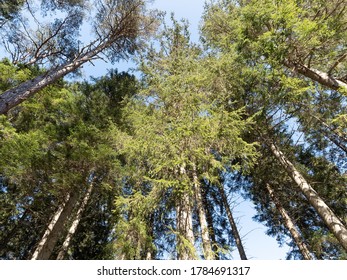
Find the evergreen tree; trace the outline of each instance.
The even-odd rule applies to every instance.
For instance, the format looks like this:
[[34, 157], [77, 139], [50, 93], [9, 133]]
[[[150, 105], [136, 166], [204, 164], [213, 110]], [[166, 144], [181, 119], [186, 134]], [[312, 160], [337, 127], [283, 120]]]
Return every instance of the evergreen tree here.
[[241, 137], [242, 131], [249, 128], [250, 120], [242, 117], [242, 110], [228, 110], [222, 106], [226, 104], [222, 90], [217, 91], [217, 78], [212, 71], [209, 57], [203, 58], [198, 47], [190, 45], [186, 27], [174, 21], [172, 28], [165, 28], [162, 37], [160, 50], [150, 49], [142, 63], [141, 68], [144, 74], [144, 87], [140, 95], [129, 108], [129, 118], [132, 122], [133, 137], [128, 143], [132, 154], [126, 157], [138, 161], [143, 157], [137, 170], [141, 169], [148, 170], [145, 178], [153, 186], [148, 196], [148, 200], [152, 200], [155, 195], [163, 191], [170, 192], [171, 200], [176, 213], [176, 242], [179, 259], [185, 259], [196, 258], [194, 220], [193, 209], [197, 212], [199, 234], [203, 247], [203, 254], [205, 259], [212, 258], [211, 239], [207, 225], [206, 212], [203, 205], [202, 192], [200, 183], [202, 179], [214, 180], [213, 175], [215, 170], [223, 169], [225, 164], [231, 166], [232, 160], [238, 158], [240, 165], [247, 165], [252, 163], [255, 154], [253, 145], [243, 141]]

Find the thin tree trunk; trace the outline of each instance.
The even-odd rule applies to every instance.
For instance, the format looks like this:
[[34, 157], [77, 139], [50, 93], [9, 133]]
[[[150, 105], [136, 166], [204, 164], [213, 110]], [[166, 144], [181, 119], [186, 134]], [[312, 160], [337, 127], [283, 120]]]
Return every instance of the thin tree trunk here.
[[64, 226], [69, 218], [78, 199], [78, 193], [73, 193], [68, 195], [67, 196], [67, 201], [61, 205], [53, 217], [38, 245], [35, 251], [32, 256], [31, 260], [45, 260], [49, 259], [58, 240], [61, 234], [64, 230]]
[[281, 215], [284, 221], [284, 224], [291, 234], [295, 243], [298, 247], [302, 255], [305, 260], [312, 260], [313, 256], [308, 248], [301, 235], [291, 218], [287, 212], [282, 205], [271, 186], [268, 184], [266, 184], [266, 188], [272, 200], [275, 204], [277, 209]]
[[215, 260], [219, 260], [218, 247], [216, 239], [216, 236], [214, 228], [213, 217], [211, 209], [212, 207], [211, 203], [209, 203], [206, 192], [203, 192], [204, 202], [205, 209], [207, 222], [209, 233], [211, 239], [212, 245], [212, 249], [214, 254], [214, 258]]
[[194, 190], [197, 207], [197, 211], [198, 213], [201, 231], [201, 235], [203, 246], [205, 260], [212, 260], [214, 259], [214, 255], [212, 250], [210, 237], [206, 219], [206, 215], [202, 197], [201, 187], [197, 174], [196, 167], [194, 164], [193, 169], [193, 176]]
[[310, 204], [314, 207], [326, 225], [334, 235], [347, 252], [347, 229], [340, 220], [328, 206], [320, 197], [314, 189], [310, 185], [294, 166], [284, 155], [275, 144], [269, 142], [271, 151], [285, 169], [289, 176], [294, 180], [308, 200]]
[[323, 125], [328, 131], [327, 131], [323, 129], [318, 130], [327, 138], [333, 143], [347, 154], [347, 146], [343, 143], [346, 143], [347, 141], [347, 140], [344, 136], [339, 133], [335, 131], [326, 123], [320, 118], [314, 115], [311, 115], [315, 120], [319, 122], [319, 124]]
[[232, 214], [223, 186], [220, 186], [219, 188], [223, 203], [225, 210], [226, 210], [229, 221], [232, 231], [233, 236], [235, 240], [237, 247], [241, 260], [247, 260], [247, 258], [238, 229], [235, 221]]
[[298, 63], [294, 63], [290, 61], [287, 60], [283, 62], [285, 66], [319, 83], [331, 89], [336, 90], [347, 89], [347, 84], [341, 80], [338, 79], [333, 77], [327, 73], [302, 65]]
[[146, 258], [146, 260], [152, 260], [153, 259], [151, 251], [147, 251]]
[[71, 240], [76, 231], [81, 219], [82, 215], [85, 210], [93, 189], [94, 182], [92, 181], [90, 184], [80, 205], [73, 221], [69, 229], [63, 244], [58, 254], [57, 259], [58, 260], [63, 260], [68, 249], [70, 245]]
[[[178, 256], [177, 256], [179, 260], [183, 260], [196, 259], [196, 255], [194, 246], [195, 240], [193, 231], [192, 210], [191, 201], [189, 191], [185, 190], [178, 202], [176, 206], [176, 225], [178, 234], [177, 238]], [[187, 174], [183, 165], [180, 169], [181, 176]]]
[[347, 146], [346, 146], [342, 143], [341, 142], [338, 136], [334, 135], [331, 135], [323, 130], [320, 130], [321, 133], [326, 137], [333, 143], [347, 154]]
[[333, 129], [325, 122], [319, 117], [313, 114], [309, 114], [315, 119], [322, 125], [332, 133], [339, 141], [340, 142], [347, 142], [347, 136], [337, 131], [335, 130], [337, 129]]
[[154, 228], [155, 216], [153, 212], [150, 216], [147, 228], [148, 234], [151, 238], [151, 242], [150, 245], [146, 244], [147, 245], [146, 252], [147, 250], [146, 256], [146, 260], [152, 260], [155, 258], [156, 254], [155, 248], [153, 245], [153, 240], [155, 239], [154, 232]]

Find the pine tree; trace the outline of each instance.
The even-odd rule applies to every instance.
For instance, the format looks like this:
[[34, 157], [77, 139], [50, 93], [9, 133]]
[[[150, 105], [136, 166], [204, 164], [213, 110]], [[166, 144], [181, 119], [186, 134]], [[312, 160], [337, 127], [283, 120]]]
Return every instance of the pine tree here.
[[[20, 38], [17, 40], [8, 40], [8, 42], [21, 42], [25, 39], [29, 40], [28, 44], [33, 45], [34, 51], [26, 45], [13, 47], [19, 51], [12, 56], [16, 56], [33, 57], [35, 63], [43, 62], [47, 58], [54, 61], [58, 60], [50, 69], [28, 81], [26, 81], [13, 88], [7, 90], [1, 94], [0, 105], [0, 114], [4, 114], [36, 93], [51, 84], [62, 78], [68, 74], [77, 70], [85, 63], [100, 57], [101, 53], [107, 52], [109, 58], [115, 61], [125, 58], [134, 53], [139, 46], [141, 39], [154, 25], [155, 19], [152, 14], [147, 17], [145, 10], [145, 5], [144, 1], [119, 1], [99, 0], [94, 3], [97, 9], [95, 17], [96, 21], [94, 25], [96, 37], [94, 41], [81, 48], [79, 46], [70, 46], [78, 41], [75, 37], [69, 37], [67, 36], [77, 32], [83, 17], [83, 10], [74, 10], [63, 20], [56, 19], [61, 22], [57, 27], [53, 26], [49, 31], [48, 36], [41, 30], [37, 31], [43, 35], [37, 41], [33, 39], [30, 33], [26, 29], [18, 34], [26, 34], [26, 38]], [[64, 51], [69, 47], [71, 47], [71, 51], [67, 55]], [[19, 63], [26, 64], [25, 61], [20, 60]], [[18, 30], [11, 26], [10, 30]], [[15, 33], [12, 37], [17, 37]], [[58, 48], [57, 52], [54, 48]]]
[[[251, 164], [255, 154], [253, 145], [242, 141], [241, 132], [250, 124], [250, 119], [242, 119], [242, 110], [227, 110], [221, 106], [225, 103], [222, 90], [220, 96], [215, 92], [217, 80], [211, 68], [211, 59], [202, 57], [198, 47], [190, 45], [186, 27], [173, 20], [173, 27], [164, 29], [159, 50], [150, 49], [141, 64], [141, 69], [144, 74], [144, 87], [141, 93], [129, 108], [129, 119], [132, 123], [132, 140], [128, 141], [131, 153], [127, 156], [129, 160], [136, 155], [136, 162], [143, 158], [137, 169], [143, 168], [147, 171], [145, 179], [152, 184], [152, 188], [148, 196], [158, 194], [160, 189], [171, 193], [176, 214], [176, 230], [178, 258], [186, 259], [196, 258], [195, 242], [200, 239], [203, 245], [203, 255], [205, 259], [211, 259], [213, 255], [205, 208], [203, 204], [202, 193], [200, 182], [204, 179], [212, 179], [215, 170], [223, 169], [225, 164], [229, 164], [233, 158], [240, 158], [239, 164]], [[197, 211], [199, 239], [194, 239], [193, 212]]]

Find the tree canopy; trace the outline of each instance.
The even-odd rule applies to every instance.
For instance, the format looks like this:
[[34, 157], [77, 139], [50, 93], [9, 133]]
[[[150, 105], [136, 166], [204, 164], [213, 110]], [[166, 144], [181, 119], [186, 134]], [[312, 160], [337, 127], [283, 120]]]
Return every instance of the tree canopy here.
[[[267, 227], [267, 234], [276, 238], [280, 246], [286, 243], [289, 247], [287, 259], [347, 259], [347, 84], [347, 25], [346, 0], [255, 1], [217, 0], [206, 5], [202, 18], [200, 43], [191, 43], [186, 20], [165, 21], [160, 12], [147, 10], [147, 1], [99, 0], [31, 1], [0, 1], [0, 19], [1, 47], [5, 55], [0, 64], [0, 259], [204, 259], [209, 260], [230, 259], [234, 250], [246, 261], [247, 253], [231, 197], [237, 195], [253, 204], [257, 213], [253, 218]], [[110, 69], [106, 75], [85, 80], [63, 79], [69, 74], [78, 74], [82, 66], [97, 59], [104, 59], [115, 63], [123, 59], [134, 59], [138, 75]], [[84, 35], [86, 29], [90, 30], [90, 37]]]

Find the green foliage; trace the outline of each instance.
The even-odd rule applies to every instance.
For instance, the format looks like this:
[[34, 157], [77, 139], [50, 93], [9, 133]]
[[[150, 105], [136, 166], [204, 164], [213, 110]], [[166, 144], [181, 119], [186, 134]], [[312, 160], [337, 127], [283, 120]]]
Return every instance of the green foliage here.
[[[346, 254], [318, 215], [273, 156], [266, 143], [270, 140], [279, 145], [284, 153], [342, 221], [346, 222], [346, 127], [346, 96], [343, 88], [336, 91], [328, 90], [307, 77], [297, 76], [294, 69], [288, 68], [288, 62], [322, 71], [343, 81], [346, 77], [346, 25], [345, 0], [322, 1], [318, 0], [284, 1], [260, 0], [242, 1], [220, 0], [206, 6], [202, 30], [202, 46], [191, 43], [187, 22], [172, 19], [171, 25], [164, 23], [153, 44], [138, 52], [138, 66], [142, 76], [140, 81], [130, 74], [113, 70], [103, 77], [93, 78], [91, 82], [70, 83], [60, 80], [46, 87], [33, 98], [12, 109], [6, 116], [0, 116], [0, 259], [24, 259], [29, 258], [55, 212], [69, 193], [76, 192], [82, 197], [91, 179], [95, 178], [95, 187], [67, 253], [67, 259], [145, 259], [176, 258], [179, 252], [187, 252], [190, 257], [198, 259], [202, 242], [197, 197], [199, 184], [214, 254], [221, 259], [228, 259], [235, 243], [221, 199], [220, 186], [225, 187], [228, 193], [239, 192], [254, 202], [257, 212], [255, 219], [267, 225], [269, 235], [275, 236], [282, 245], [290, 234], [280, 213], [266, 191], [266, 184], [271, 184], [281, 202], [295, 222], [298, 230], [317, 259], [346, 259]], [[79, 50], [77, 35], [86, 2], [78, 0], [59, 1], [43, 0], [40, 9], [48, 15], [59, 10], [71, 16], [64, 24], [59, 19], [39, 31], [42, 38], [60, 28], [59, 35], [50, 41], [59, 52], [47, 64], [53, 65], [72, 59]], [[0, 62], [0, 94], [43, 72], [38, 66], [26, 66], [29, 60], [39, 63], [47, 61], [31, 52], [14, 65], [5, 59]], [[130, 1], [138, 11], [126, 24], [129, 34], [121, 48], [110, 41], [110, 58], [114, 60], [137, 52], [139, 28], [149, 20], [144, 14], [143, 1]], [[128, 10], [129, 1], [100, 1], [95, 27], [100, 43], [104, 36], [113, 36], [114, 17], [109, 16], [116, 10], [120, 16]], [[6, 21], [12, 27], [16, 25], [14, 18], [23, 2], [6, 3], [0, 0], [0, 26]], [[195, 243], [179, 225], [178, 208], [192, 218]], [[18, 36], [17, 29], [12, 29], [19, 53], [31, 49]], [[301, 259], [301, 254], [292, 240], [288, 258]], [[65, 228], [51, 258], [56, 256], [64, 240]], [[65, 227], [73, 221], [71, 216]]]
[[14, 66], [7, 59], [3, 59], [0, 63], [0, 93], [19, 84], [20, 83], [29, 79], [31, 75], [31, 71], [27, 68], [22, 68]]

